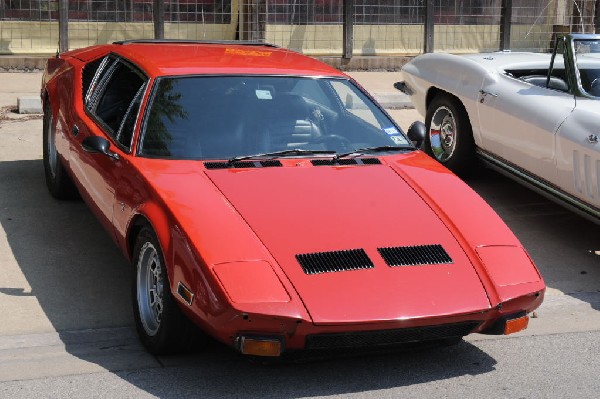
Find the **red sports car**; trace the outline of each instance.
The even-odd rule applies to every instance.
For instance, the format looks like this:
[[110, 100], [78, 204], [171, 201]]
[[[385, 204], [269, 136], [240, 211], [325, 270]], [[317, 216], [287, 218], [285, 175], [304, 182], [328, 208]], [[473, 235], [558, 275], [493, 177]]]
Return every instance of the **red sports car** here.
[[48, 191], [58, 199], [80, 194], [135, 268], [133, 287], [134, 317], [142, 342], [153, 354], [183, 350], [199, 336], [194, 327], [248, 355], [277, 356], [298, 350], [371, 348], [423, 341], [455, 341], [472, 332], [506, 334], [526, 328], [529, 313], [541, 304], [546, 285], [522, 245], [489, 206], [457, 177], [412, 145], [423, 138], [424, 126], [416, 122], [407, 134], [348, 76], [312, 58], [266, 44], [156, 41], [128, 41], [66, 52], [48, 60], [41, 93], [44, 107], [43, 155]]

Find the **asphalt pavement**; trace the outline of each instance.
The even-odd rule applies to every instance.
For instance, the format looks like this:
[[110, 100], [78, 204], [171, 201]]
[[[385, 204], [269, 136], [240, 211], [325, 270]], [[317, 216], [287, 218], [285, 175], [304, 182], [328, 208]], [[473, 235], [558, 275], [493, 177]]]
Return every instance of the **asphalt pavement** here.
[[[422, 351], [274, 366], [256, 365], [214, 342], [205, 352], [173, 357], [154, 357], [145, 352], [136, 337], [131, 313], [130, 290], [131, 271], [129, 265], [82, 202], [53, 200], [46, 191], [42, 163], [41, 116], [15, 114], [18, 96], [38, 95], [40, 87], [41, 73], [0, 73], [0, 398], [57, 397], [357, 397], [508, 397], [542, 398], [561, 397], [596, 398], [600, 390], [600, 256], [599, 226], [571, 213], [494, 172], [485, 170], [467, 182], [494, 208], [518, 236], [542, 272], [548, 287], [545, 301], [526, 331], [507, 337], [471, 335], [459, 346]], [[406, 99], [392, 87], [401, 78], [397, 72], [358, 72], [350, 74], [385, 105], [404, 130], [415, 120], [423, 120], [414, 109], [405, 109]]]

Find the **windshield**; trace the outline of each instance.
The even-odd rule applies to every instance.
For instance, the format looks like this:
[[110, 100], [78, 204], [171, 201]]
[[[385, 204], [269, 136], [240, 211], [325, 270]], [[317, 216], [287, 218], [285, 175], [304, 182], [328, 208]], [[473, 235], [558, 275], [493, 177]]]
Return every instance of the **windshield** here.
[[308, 150], [284, 153], [288, 156], [323, 156], [323, 151], [346, 152], [368, 147], [395, 146], [410, 148], [409, 142], [397, 126], [361, 91], [346, 79], [255, 76], [193, 76], [161, 78], [156, 83], [137, 154], [144, 156], [174, 159], [229, 159], [257, 154], [264, 154], [288, 150]]
[[574, 44], [576, 67], [578, 71], [581, 89], [588, 94], [595, 97], [600, 97], [600, 40], [575, 40]]

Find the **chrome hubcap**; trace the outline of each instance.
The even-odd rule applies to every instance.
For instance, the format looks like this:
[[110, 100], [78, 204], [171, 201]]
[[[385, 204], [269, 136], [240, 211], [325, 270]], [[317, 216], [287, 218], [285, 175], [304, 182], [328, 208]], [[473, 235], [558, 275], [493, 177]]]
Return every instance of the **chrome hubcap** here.
[[150, 336], [154, 336], [158, 331], [162, 319], [164, 283], [162, 277], [162, 266], [156, 249], [152, 243], [148, 242], [143, 245], [137, 264], [137, 299], [139, 312], [141, 321], [146, 333]]
[[429, 137], [431, 145], [431, 149], [436, 159], [441, 162], [445, 162], [451, 158], [456, 148], [456, 125], [454, 116], [448, 108], [444, 107], [439, 107], [435, 112], [432, 118], [429, 133]]
[[55, 131], [52, 114], [50, 116], [47, 127], [47, 144], [48, 164], [50, 173], [53, 178], [57, 177], [56, 176], [57, 164], [58, 157], [56, 149], [55, 136]]

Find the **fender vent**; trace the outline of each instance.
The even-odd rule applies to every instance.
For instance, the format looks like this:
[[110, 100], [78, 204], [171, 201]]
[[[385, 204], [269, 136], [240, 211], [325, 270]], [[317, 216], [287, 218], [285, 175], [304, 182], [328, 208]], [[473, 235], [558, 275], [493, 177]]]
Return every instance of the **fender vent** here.
[[335, 349], [369, 347], [376, 347], [388, 345], [394, 345], [449, 338], [461, 337], [469, 334], [482, 323], [478, 321], [467, 321], [467, 322], [410, 328], [370, 331], [341, 333], [310, 335], [306, 337], [306, 349]]
[[272, 167], [281, 167], [282, 163], [278, 160], [267, 160], [263, 161], [238, 161], [229, 163], [229, 162], [214, 161], [210, 162], [204, 162], [204, 166], [208, 169], [217, 169], [240, 168], [249, 168]]
[[437, 245], [423, 245], [417, 246], [395, 247], [378, 248], [378, 251], [389, 266], [407, 266], [420, 265], [443, 264], [453, 263], [451, 258], [441, 245], [435, 244]]
[[296, 258], [302, 267], [305, 273], [310, 275], [331, 272], [337, 272], [373, 268], [374, 266], [371, 260], [363, 249], [348, 250], [302, 254], [296, 255]]
[[376, 158], [343, 158], [338, 160], [328, 159], [315, 159], [310, 162], [315, 166], [324, 166], [345, 165], [368, 165], [381, 164], [380, 160]]

